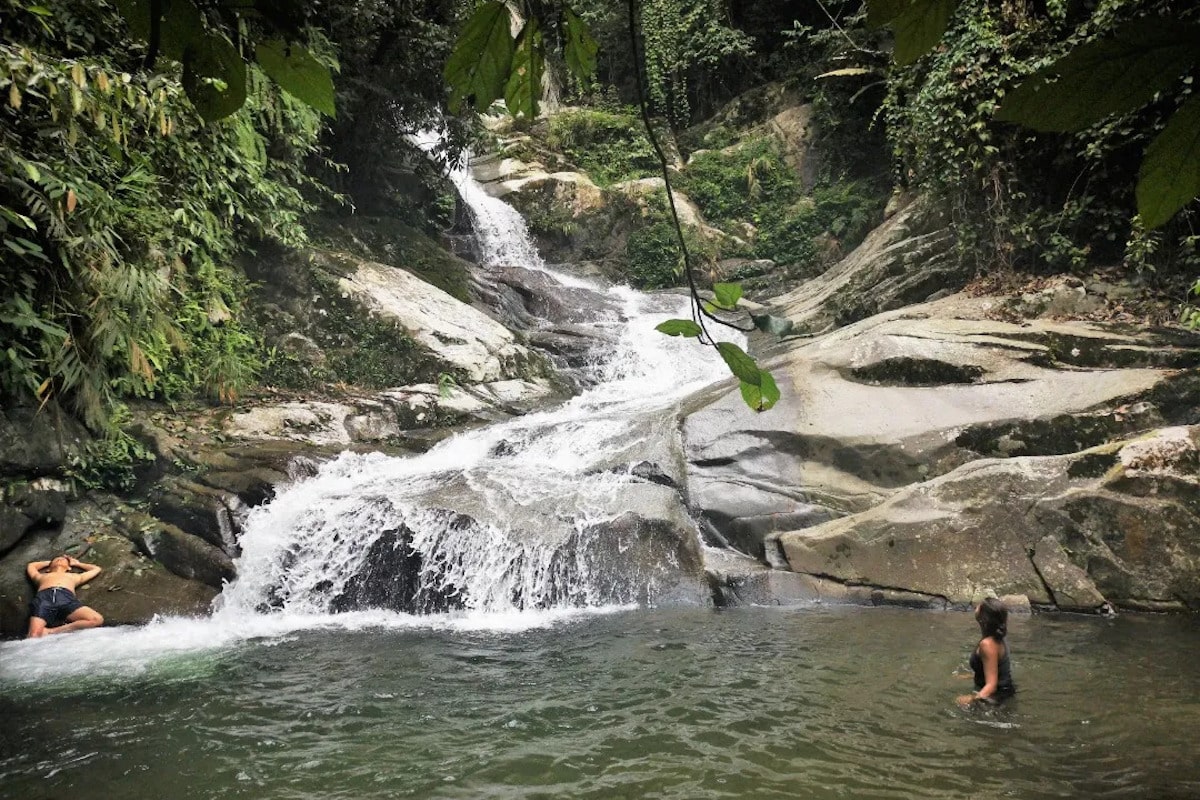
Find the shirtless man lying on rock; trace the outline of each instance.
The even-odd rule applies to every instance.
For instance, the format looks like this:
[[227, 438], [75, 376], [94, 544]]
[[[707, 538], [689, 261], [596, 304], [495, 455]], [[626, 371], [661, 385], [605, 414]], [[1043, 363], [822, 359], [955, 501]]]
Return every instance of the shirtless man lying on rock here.
[[[59, 634], [101, 625], [104, 620], [99, 613], [79, 602], [75, 594], [77, 588], [98, 575], [102, 567], [81, 562], [70, 556], [62, 555], [47, 561], [34, 561], [27, 564], [27, 576], [36, 585], [37, 591], [30, 605], [30, 617], [27, 638], [39, 638], [47, 634]], [[74, 568], [81, 568], [84, 572], [72, 572]]]

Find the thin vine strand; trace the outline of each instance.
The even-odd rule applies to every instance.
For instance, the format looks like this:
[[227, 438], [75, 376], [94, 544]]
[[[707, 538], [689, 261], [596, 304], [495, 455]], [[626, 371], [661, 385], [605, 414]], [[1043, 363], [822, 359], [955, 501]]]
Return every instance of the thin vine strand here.
[[645, 131], [659, 162], [673, 225], [683, 258], [684, 269], [688, 284], [692, 309], [692, 318], [700, 327], [702, 332], [699, 338], [703, 344], [716, 345], [705, 324], [706, 319], [743, 332], [754, 331], [754, 326], [744, 327], [719, 317], [707, 311], [699, 295], [689, 251], [686, 244], [671, 185], [667, 158], [653, 129], [646, 100], [646, 90], [639, 43], [637, 20], [637, 0], [627, 0], [630, 42], [633, 50], [638, 103]]

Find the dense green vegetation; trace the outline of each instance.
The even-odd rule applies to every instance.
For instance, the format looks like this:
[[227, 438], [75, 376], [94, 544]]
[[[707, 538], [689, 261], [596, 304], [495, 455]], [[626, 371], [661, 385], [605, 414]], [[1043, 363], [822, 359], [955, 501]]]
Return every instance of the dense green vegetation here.
[[[432, 231], [449, 223], [446, 186], [436, 166], [404, 144], [402, 135], [441, 122], [449, 132], [442, 156], [454, 160], [472, 136], [471, 113], [499, 97], [526, 120], [536, 114], [542, 75], [580, 109], [551, 119], [549, 143], [603, 186], [656, 174], [658, 158], [635, 113], [640, 63], [648, 107], [662, 120], [655, 133], [691, 159], [676, 180], [710, 222], [739, 237], [716, 242], [690, 231], [689, 242], [701, 255], [767, 258], [806, 276], [858, 242], [875, 222], [894, 184], [926, 197], [947, 219], [979, 269], [1067, 270], [1120, 265], [1162, 285], [1187, 286], [1200, 268], [1195, 202], [1152, 229], [1136, 218], [1138, 174], [1197, 108], [1194, 58], [1184, 46], [1200, 22], [1200, 10], [1181, 0], [1014, 1], [937, 0], [938, 22], [915, 33], [910, 18], [934, 0], [804, 1], [645, 0], [635, 5], [641, 43], [631, 42], [625, 2], [580, 0], [570, 9], [558, 3], [517, 3], [521, 24], [514, 38], [508, 6], [450, 0], [331, 0], [317, 4], [193, 0], [164, 5], [128, 0], [0, 0], [0, 337], [0, 390], [6, 397], [63, 402], [96, 430], [116, 430], [126, 398], [234, 397], [260, 380], [267, 350], [246, 309], [252, 286], [237, 266], [239, 257], [262, 247], [296, 248], [339, 228], [312, 223], [351, 213], [402, 218]], [[1133, 76], [1151, 89], [1140, 102], [1041, 133], [996, 117], [1026, 76], [1047, 74], [1068, 54], [1124, 35], [1138, 22], [1167, 44], [1155, 70]], [[650, 203], [626, 250], [632, 278], [646, 287], [680, 282], [679, 256], [663, 204]], [[749, 91], [768, 83], [812, 108], [817, 167], [802, 180], [776, 140], [757, 130], [778, 107]], [[424, 258], [462, 296], [466, 283]], [[481, 70], [494, 41], [506, 57]], [[447, 103], [463, 114], [443, 117]]]
[[1093, 11], [1073, 4], [997, 4], [965, 0], [953, 17], [940, 47], [910, 66], [893, 71], [883, 109], [902, 182], [934, 198], [956, 226], [963, 254], [974, 254], [982, 270], [1000, 267], [1065, 270], [1092, 264], [1122, 264], [1134, 270], [1195, 270], [1198, 265], [1194, 210], [1186, 210], [1164, 229], [1148, 233], [1135, 218], [1133, 193], [1142, 149], [1191, 92], [1190, 83], [1178, 94], [1166, 93], [1134, 114], [1112, 115], [1072, 133], [1039, 133], [994, 119], [1004, 97], [1024, 77], [1087, 41], [1107, 35], [1131, 19], [1145, 15], [1183, 20], [1198, 16], [1192, 4], [1148, 0], [1100, 3]]
[[[234, 264], [238, 255], [266, 242], [298, 247], [309, 240], [306, 216], [318, 207], [345, 208], [414, 204], [436, 189], [436, 181], [414, 174], [414, 169], [435, 173], [423, 160], [397, 155], [398, 121], [418, 128], [433, 119], [443, 94], [410, 59], [444, 58], [451, 36], [449, 3], [329, 3], [325, 30], [299, 29], [313, 52], [342, 56], [338, 127], [326, 127], [318, 111], [265, 76], [256, 62], [238, 62], [245, 71], [245, 98], [233, 112], [207, 122], [198, 109], [181, 57], [165, 39], [152, 68], [147, 68], [149, 43], [128, 25], [117, 4], [64, 0], [37, 5], [5, 0], [0, 91], [7, 102], [0, 116], [0, 226], [4, 252], [0, 276], [0, 387], [6, 396], [63, 401], [96, 430], [116, 431], [124, 397], [180, 398], [199, 393], [227, 401], [255, 383], [265, 350], [245, 316], [249, 285]], [[201, 27], [206, 36], [224, 37], [223, 19], [215, 10]], [[375, 63], [381, 54], [408, 79], [401, 81]], [[455, 125], [447, 153], [462, 145], [461, 126]], [[422, 23], [417, 36], [408, 24], [419, 17]], [[389, 110], [403, 99], [403, 115]]]
[[565, 111], [550, 118], [547, 145], [561, 152], [601, 187], [617, 182], [656, 175], [661, 168], [646, 136], [642, 123], [635, 113], [627, 109], [581, 109]]
[[303, 193], [314, 185], [300, 167], [317, 149], [320, 126], [317, 112], [283, 94], [251, 67], [251, 93], [242, 109], [220, 123], [206, 124], [186, 97], [178, 76], [135, 70], [120, 31], [121, 19], [101, 5], [63, 0], [48, 17], [40, 11], [11, 6], [14, 40], [1, 44], [5, 69], [1, 80], [8, 102], [0, 129], [4, 162], [0, 186], [0, 209], [6, 253], [0, 279], [0, 331], [7, 344], [0, 380], [6, 392], [65, 398], [91, 426], [104, 428], [119, 397], [172, 396], [199, 390], [227, 399], [253, 379], [255, 344], [238, 323], [244, 287], [228, 261], [247, 238], [263, 238], [296, 245], [306, 240], [300, 218], [313, 204]]

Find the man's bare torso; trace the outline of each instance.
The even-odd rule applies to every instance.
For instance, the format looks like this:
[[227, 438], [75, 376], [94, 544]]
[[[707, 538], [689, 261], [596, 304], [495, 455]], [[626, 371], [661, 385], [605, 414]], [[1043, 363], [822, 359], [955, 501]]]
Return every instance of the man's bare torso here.
[[39, 574], [35, 582], [37, 591], [53, 588], [64, 588], [74, 592], [78, 587], [81, 573], [76, 573], [69, 571], [52, 571]]

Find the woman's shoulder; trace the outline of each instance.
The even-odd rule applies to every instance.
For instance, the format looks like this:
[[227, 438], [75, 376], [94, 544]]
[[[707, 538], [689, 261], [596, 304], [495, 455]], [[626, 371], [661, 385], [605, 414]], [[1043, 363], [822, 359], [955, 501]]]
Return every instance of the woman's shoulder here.
[[978, 651], [982, 653], [994, 653], [998, 656], [1005, 652], [1006, 646], [1003, 641], [990, 636], [981, 639], [977, 647]]

